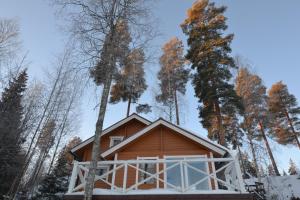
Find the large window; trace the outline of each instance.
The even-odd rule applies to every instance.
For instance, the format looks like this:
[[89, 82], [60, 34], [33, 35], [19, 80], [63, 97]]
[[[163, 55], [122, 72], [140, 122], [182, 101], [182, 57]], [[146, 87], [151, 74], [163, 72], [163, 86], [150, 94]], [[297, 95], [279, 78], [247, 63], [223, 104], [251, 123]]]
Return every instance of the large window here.
[[[140, 170], [138, 174], [138, 178], [139, 182], [141, 182], [145, 179], [144, 184], [154, 184], [158, 181], [154, 178], [147, 179], [152, 175], [149, 174], [156, 174], [157, 172], [158, 164], [156, 163], [150, 163], [144, 162], [146, 163], [141, 163], [139, 164], [139, 168], [141, 171]], [[147, 161], [156, 160], [159, 158], [157, 157], [138, 157], [138, 160], [143, 160]], [[146, 172], [148, 173], [145, 173]]]
[[[173, 161], [175, 162], [168, 162], [165, 167], [167, 168], [170, 167], [170, 169], [166, 171], [165, 177], [168, 183], [174, 186], [179, 188], [183, 185], [185, 188], [189, 188], [193, 190], [208, 190], [209, 188], [209, 181], [208, 179], [204, 180], [198, 184], [198, 182], [207, 177], [208, 173], [208, 169], [207, 162], [202, 161], [198, 161], [200, 157], [201, 158], [205, 157], [203, 156], [186, 156], [184, 157], [166, 156], [165, 159], [171, 161], [175, 160]], [[180, 165], [175, 164], [182, 160], [186, 161], [184, 165], [183, 164], [182, 175], [181, 177], [181, 169]], [[168, 188], [172, 188], [170, 185], [166, 184], [167, 189]], [[200, 170], [204, 172], [203, 173], [199, 171]], [[177, 166], [173, 167], [171, 167], [175, 165]]]

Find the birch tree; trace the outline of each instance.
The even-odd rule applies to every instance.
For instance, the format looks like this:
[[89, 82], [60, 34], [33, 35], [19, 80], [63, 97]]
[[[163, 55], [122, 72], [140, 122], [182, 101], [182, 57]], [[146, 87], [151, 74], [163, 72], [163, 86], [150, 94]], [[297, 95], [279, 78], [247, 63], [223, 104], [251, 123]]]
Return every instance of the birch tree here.
[[17, 20], [16, 19], [12, 19], [0, 18], [0, 89], [3, 89], [9, 81], [17, 76], [19, 71], [20, 71], [20, 67], [12, 66], [11, 67], [12, 60], [16, 59], [18, 53], [20, 49], [21, 44], [19, 35], [20, 35], [19, 25]]
[[[42, 131], [47, 124], [52, 120], [62, 122], [63, 120], [64, 113], [66, 109], [68, 100], [70, 96], [68, 90], [69, 90], [70, 82], [72, 81], [81, 80], [71, 75], [73, 71], [72, 68], [74, 63], [71, 62], [72, 54], [67, 48], [57, 59], [54, 63], [56, 66], [51, 69], [55, 69], [48, 75], [49, 79], [49, 83], [45, 83], [46, 87], [46, 91], [44, 91], [44, 101], [40, 102], [42, 107], [40, 110], [40, 113], [34, 127], [28, 135], [29, 140], [26, 155], [26, 159], [23, 165], [22, 171], [20, 173], [16, 178], [14, 182], [11, 186], [8, 196], [14, 197], [17, 192], [25, 185], [28, 180], [35, 180], [36, 174], [43, 173], [42, 168], [46, 158], [46, 156], [42, 157], [38, 168], [37, 169], [37, 173], [32, 173], [28, 168], [34, 164], [38, 164], [34, 160], [37, 150], [38, 146], [38, 142], [42, 136]], [[55, 137], [56, 137], [59, 129], [55, 129]], [[57, 123], [57, 128], [61, 127], [61, 123]], [[48, 152], [44, 154], [48, 156]]]
[[160, 58], [160, 64], [161, 68], [157, 76], [159, 81], [160, 93], [156, 97], [156, 101], [163, 104], [169, 108], [169, 112], [170, 120], [172, 123], [173, 109], [175, 106], [175, 111], [176, 121], [177, 125], [180, 125], [179, 109], [178, 100], [178, 94], [184, 95], [186, 91], [186, 85], [188, 81], [189, 77], [189, 70], [185, 68], [185, 59], [183, 53], [183, 46], [182, 42], [178, 38], [174, 37], [167, 42], [162, 48], [163, 54]]
[[119, 71], [118, 67], [123, 67], [122, 63], [124, 52], [129, 49], [128, 40], [123, 38], [127, 36], [122, 31], [123, 25], [128, 25], [131, 35], [135, 42], [130, 42], [137, 47], [146, 47], [137, 45], [142, 41], [148, 41], [145, 40], [153, 28], [144, 22], [149, 17], [148, 10], [144, 5], [144, 1], [138, 0], [118, 0], [106, 1], [102, 0], [98, 1], [79, 0], [56, 0], [56, 5], [63, 6], [66, 12], [71, 18], [71, 31], [74, 37], [78, 39], [82, 52], [87, 58], [92, 66], [91, 70], [91, 76], [96, 84], [102, 87], [102, 93], [100, 101], [100, 107], [96, 127], [92, 151], [92, 156], [86, 181], [85, 190], [85, 199], [92, 200], [93, 189], [97, 163], [99, 160], [100, 150], [100, 142], [104, 118], [108, 101], [111, 85], [114, 79], [115, 73]]

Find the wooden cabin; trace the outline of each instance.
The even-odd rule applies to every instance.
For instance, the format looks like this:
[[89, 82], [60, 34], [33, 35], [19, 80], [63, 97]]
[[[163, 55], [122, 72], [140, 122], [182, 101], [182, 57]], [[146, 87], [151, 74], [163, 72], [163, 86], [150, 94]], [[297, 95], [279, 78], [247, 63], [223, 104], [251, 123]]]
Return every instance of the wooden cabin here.
[[[152, 122], [136, 114], [133, 114], [128, 117], [116, 123], [104, 130], [101, 137], [100, 147], [101, 160], [98, 164], [94, 188], [94, 199], [148, 199], [190, 199], [253, 199], [250, 195], [246, 193], [238, 160], [235, 153], [222, 146], [215, 143], [204, 137], [175, 125], [161, 118]], [[64, 197], [69, 200], [82, 199], [85, 185], [85, 181], [88, 171], [88, 167], [91, 156], [93, 136], [75, 147], [70, 151], [75, 157], [73, 172], [70, 180], [68, 193]]]

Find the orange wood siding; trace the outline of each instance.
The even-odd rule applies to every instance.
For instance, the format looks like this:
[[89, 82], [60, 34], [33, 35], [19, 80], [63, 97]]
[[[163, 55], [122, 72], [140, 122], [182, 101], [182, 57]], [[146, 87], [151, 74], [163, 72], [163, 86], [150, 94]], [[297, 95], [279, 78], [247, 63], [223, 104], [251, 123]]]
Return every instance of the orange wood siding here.
[[[100, 145], [101, 149], [100, 151], [102, 152], [107, 150], [108, 148], [109, 150], [110, 138], [112, 136], [124, 136], [124, 140], [125, 139], [136, 133], [146, 127], [147, 126], [143, 123], [135, 119], [132, 120], [126, 123], [114, 130], [109, 133], [108, 133], [102, 137], [101, 138], [101, 143]], [[83, 161], [89, 161], [91, 158], [92, 146], [92, 142], [81, 149], [75, 152], [82, 160]]]
[[[162, 125], [160, 125], [124, 147], [118, 151], [118, 160], [135, 160], [139, 157], [158, 157], [162, 159], [165, 156], [178, 156], [201, 155], [206, 155], [209, 159], [211, 151], [205, 147]], [[108, 134], [102, 137], [101, 146], [102, 152], [109, 148], [110, 136], [121, 136], [128, 137], [147, 126], [136, 120], [132, 120]], [[77, 152], [82, 155], [83, 161], [90, 161], [92, 145], [91, 143]], [[128, 171], [127, 188], [135, 184], [136, 182], [136, 170], [129, 166]], [[115, 185], [122, 188], [124, 173], [124, 169], [122, 168], [117, 171], [115, 178]], [[139, 189], [156, 188], [156, 184], [144, 184], [138, 187]], [[97, 182], [94, 187], [105, 188], [109, 188], [111, 187], [104, 183]], [[114, 155], [111, 155], [104, 159], [109, 160], [114, 160]], [[216, 187], [211, 179], [210, 183], [213, 189]], [[212, 166], [209, 162], [209, 171], [212, 172]], [[162, 170], [164, 166], [159, 164], [159, 170]], [[163, 183], [159, 183], [160, 188], [164, 187]], [[159, 178], [164, 179], [164, 175], [162, 173]], [[219, 157], [218, 154], [213, 153], [214, 157]], [[109, 181], [111, 181], [111, 176], [109, 176]]]
[[[138, 157], [155, 157], [164, 158], [164, 156], [177, 156], [200, 155], [205, 155], [210, 158], [210, 150], [187, 138], [181, 135], [166, 127], [160, 126], [150, 131], [135, 141], [128, 145], [118, 152], [118, 160], [134, 160]], [[136, 172], [133, 168], [129, 168], [128, 173], [128, 178], [127, 185], [130, 186], [136, 183]], [[123, 170], [121, 169], [117, 172], [115, 182], [117, 186], [121, 187], [123, 180]], [[154, 185], [148, 184], [144, 184], [139, 187], [139, 189], [151, 188], [155, 188], [155, 183]], [[159, 165], [159, 170], [163, 169], [163, 165]], [[162, 188], [164, 187], [161, 182], [158, 187]], [[209, 163], [209, 170], [212, 171], [212, 167]], [[164, 179], [163, 174], [159, 177]], [[212, 183], [212, 187], [214, 188], [214, 183]]]

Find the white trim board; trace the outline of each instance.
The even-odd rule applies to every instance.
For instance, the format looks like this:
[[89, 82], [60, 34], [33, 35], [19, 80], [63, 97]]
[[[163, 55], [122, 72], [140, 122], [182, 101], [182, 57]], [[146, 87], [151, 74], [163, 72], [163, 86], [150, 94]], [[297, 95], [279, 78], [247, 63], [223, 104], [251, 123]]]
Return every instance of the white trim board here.
[[[151, 122], [147, 120], [135, 113], [134, 113], [128, 117], [123, 119], [116, 123], [106, 129], [103, 130], [101, 137], [107, 134], [115, 129], [128, 122], [132, 120], [133, 119], [135, 119], [147, 125], [151, 124]], [[71, 149], [72, 154], [73, 153], [85, 146], [94, 141], [94, 136], [93, 136], [88, 139], [84, 141], [78, 145]]]
[[101, 156], [104, 158], [136, 139], [138, 138], [159, 125], [163, 125], [173, 130], [194, 141], [223, 156], [226, 152], [229, 152], [229, 150], [222, 146], [214, 143], [205, 138], [200, 137], [193, 134], [188, 131], [174, 125], [162, 119], [157, 120], [147, 127], [128, 138], [124, 140], [124, 141], [113, 147], [102, 153]]

